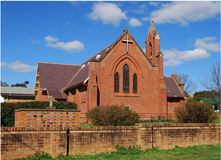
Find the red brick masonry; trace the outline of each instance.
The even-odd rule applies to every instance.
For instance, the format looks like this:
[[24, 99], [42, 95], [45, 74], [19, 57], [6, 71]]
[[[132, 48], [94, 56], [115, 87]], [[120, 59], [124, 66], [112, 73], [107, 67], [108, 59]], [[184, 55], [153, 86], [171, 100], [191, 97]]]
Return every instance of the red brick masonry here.
[[43, 127], [43, 122], [44, 120], [45, 127], [58, 127], [56, 126], [69, 127], [80, 126], [80, 110], [66, 109], [51, 109], [49, 106], [48, 108], [50, 109], [21, 109], [15, 110], [15, 127]]
[[[142, 150], [158, 146], [161, 149], [168, 149], [176, 147], [174, 146], [185, 147], [196, 145], [220, 145], [220, 124], [215, 124], [136, 124], [136, 126], [126, 127], [122, 126], [116, 127], [62, 127], [52, 128], [48, 127], [30, 128], [21, 127], [1, 128], [1, 160], [31, 156], [38, 152], [42, 153], [42, 151], [46, 152], [53, 156], [58, 156], [62, 151], [66, 156], [67, 152], [67, 145], [69, 148], [69, 155], [82, 154], [93, 154], [103, 152], [110, 152], [115, 150], [114, 145], [118, 144], [126, 147], [130, 145], [140, 145]], [[69, 145], [67, 142], [69, 136]], [[69, 128], [69, 134], [67, 131]]]

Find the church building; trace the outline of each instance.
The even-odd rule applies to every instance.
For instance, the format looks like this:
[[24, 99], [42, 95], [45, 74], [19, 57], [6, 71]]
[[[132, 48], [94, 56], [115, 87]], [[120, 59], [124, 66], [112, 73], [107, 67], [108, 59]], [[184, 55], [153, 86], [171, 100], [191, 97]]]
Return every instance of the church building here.
[[156, 119], [160, 114], [161, 118], [167, 119], [175, 118], [174, 109], [185, 104], [186, 100], [184, 93], [184, 86], [180, 81], [176, 73], [174, 73], [169, 77], [165, 77], [163, 73], [163, 54], [160, 50], [160, 37], [154, 26], [153, 21], [151, 21], [146, 40], [146, 54], [142, 49], [130, 33], [126, 28], [116, 41], [105, 48], [81, 65], [72, 65], [48, 63], [38, 63], [35, 88], [36, 101], [48, 101], [48, 97], [52, 95], [57, 101], [61, 101], [76, 102], [78, 110], [81, 110], [81, 122], [87, 122], [88, 120], [85, 113], [92, 108], [98, 106], [119, 105], [123, 105], [138, 113], [141, 119], [150, 119], [151, 117]]

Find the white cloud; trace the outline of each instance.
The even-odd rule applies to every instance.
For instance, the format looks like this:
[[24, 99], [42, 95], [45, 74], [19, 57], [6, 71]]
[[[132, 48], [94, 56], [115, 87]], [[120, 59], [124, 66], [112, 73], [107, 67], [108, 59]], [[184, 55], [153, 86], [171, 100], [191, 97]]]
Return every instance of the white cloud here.
[[202, 59], [207, 58], [212, 55], [210, 54], [212, 53], [208, 53], [208, 51], [215, 51], [219, 52], [219, 43], [213, 43], [213, 40], [217, 39], [214, 37], [206, 37], [202, 39], [198, 39], [197, 37], [195, 44], [193, 45], [197, 47], [193, 50], [184, 51], [180, 51], [176, 49], [167, 50], [163, 50], [164, 58], [164, 59], [169, 61], [164, 62], [165, 66], [173, 66], [181, 64], [185, 61], [189, 61]]
[[151, 19], [149, 17], [145, 17], [140, 19], [144, 20], [142, 21], [147, 21]]
[[76, 6], [80, 3], [79, 2], [75, 1], [69, 1], [75, 6]]
[[175, 66], [185, 63], [179, 60], [171, 59], [167, 60], [169, 61], [163, 62], [164, 64], [162, 65], [167, 66]]
[[134, 10], [134, 13], [141, 14], [145, 12], [145, 10], [147, 10], [148, 9], [145, 4], [141, 5], [136, 6], [139, 8], [136, 10]]
[[189, 22], [191, 22], [203, 20], [211, 18], [220, 13], [220, 2], [206, 2], [208, 1], [196, 2], [186, 1], [184, 2], [176, 1], [170, 3], [162, 4], [162, 8], [158, 10], [152, 11], [150, 16], [149, 19], [153, 19], [155, 23], [179, 23], [182, 25], [188, 25]]
[[72, 52], [76, 51], [80, 51], [84, 50], [84, 44], [76, 40], [77, 41], [68, 42], [66, 43], [62, 42], [58, 42], [55, 44], [49, 43], [45, 45], [48, 46], [49, 46], [56, 49], [63, 49], [67, 51], [72, 51]]
[[173, 48], [174, 49], [168, 50], [163, 50], [164, 59], [172, 59], [176, 58], [179, 52], [179, 51]]
[[150, 5], [157, 7], [160, 3], [161, 2], [149, 2]]
[[164, 62], [164, 65], [167, 66], [172, 66], [179, 65], [183, 63], [185, 62], [183, 61], [189, 61], [203, 59], [208, 57], [212, 54], [208, 53], [207, 52], [207, 51], [201, 48], [197, 48], [193, 50], [183, 51], [179, 51], [175, 49], [167, 50], [163, 50], [164, 58], [164, 59], [169, 61]]
[[70, 23], [71, 22], [66, 22], [66, 25], [69, 25]]
[[1, 63], [1, 67], [3, 67], [5, 69], [10, 70], [14, 72], [23, 72], [25, 73], [35, 71], [37, 67], [35, 66], [31, 66], [27, 64], [23, 63], [21, 63], [18, 59], [17, 61], [10, 63], [3, 62]]
[[7, 65], [7, 63], [5, 62], [1, 62], [1, 67], [3, 67]]
[[194, 45], [195, 46], [197, 46], [198, 47], [206, 50], [216, 52], [214, 51], [218, 52], [220, 51], [220, 47], [219, 43], [213, 43], [213, 40], [217, 39], [214, 37], [206, 37], [202, 39], [197, 39]]
[[140, 21], [134, 18], [132, 18], [131, 20], [130, 18], [129, 24], [134, 27], [141, 26], [142, 24]]
[[49, 42], [49, 43], [58, 41], [58, 38], [54, 38], [51, 36], [46, 36], [45, 39], [45, 41]]
[[38, 40], [35, 41], [35, 40], [30, 39], [30, 41], [34, 44], [40, 43], [40, 41]]
[[208, 57], [212, 54], [208, 53], [207, 52], [207, 51], [201, 48], [197, 48], [194, 50], [182, 51], [178, 53], [178, 59], [184, 60], [186, 61], [190, 61], [194, 60], [203, 59]]
[[11, 81], [13, 79], [7, 78], [1, 78], [2, 81]]
[[102, 20], [104, 24], [112, 24], [117, 27], [122, 19], [127, 19], [127, 17], [124, 12], [122, 12], [120, 8], [115, 4], [114, 3], [110, 3], [98, 2], [99, 3], [95, 3], [92, 9], [94, 10], [92, 12], [88, 14], [88, 17], [92, 18], [94, 20]]
[[175, 49], [168, 50], [164, 50], [163, 52], [164, 56], [164, 59], [174, 59], [181, 60], [190, 61], [200, 59], [206, 58], [210, 56], [212, 54], [208, 53], [207, 52], [207, 51], [201, 48], [197, 48], [193, 50], [183, 51], [179, 51]]

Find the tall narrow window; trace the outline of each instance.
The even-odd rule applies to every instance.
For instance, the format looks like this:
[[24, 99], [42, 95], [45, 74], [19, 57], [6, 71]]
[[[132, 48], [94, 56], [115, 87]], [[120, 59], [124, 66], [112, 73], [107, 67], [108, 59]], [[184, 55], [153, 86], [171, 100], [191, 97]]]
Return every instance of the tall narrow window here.
[[133, 93], [137, 93], [137, 75], [136, 72], [133, 76]]
[[119, 76], [118, 71], [117, 73], [115, 73], [114, 81], [115, 89], [114, 87], [114, 92], [119, 92]]
[[125, 64], [123, 68], [123, 92], [125, 93], [129, 93], [129, 68], [127, 64]]

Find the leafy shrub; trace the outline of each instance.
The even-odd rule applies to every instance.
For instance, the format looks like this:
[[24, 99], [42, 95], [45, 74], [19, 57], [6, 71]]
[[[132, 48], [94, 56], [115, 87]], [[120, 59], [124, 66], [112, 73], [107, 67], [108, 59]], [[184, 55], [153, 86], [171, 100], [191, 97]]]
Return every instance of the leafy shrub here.
[[210, 123], [217, 118], [215, 112], [210, 104], [205, 102], [204, 103], [196, 101], [192, 101], [187, 103], [182, 107], [177, 107], [175, 110], [175, 111], [177, 118], [177, 122], [184, 123]]
[[128, 148], [126, 148], [122, 146], [119, 146], [118, 144], [114, 146], [116, 150], [117, 151], [111, 153], [114, 154], [112, 153], [119, 154], [125, 154], [123, 155], [130, 154], [138, 154], [142, 152], [141, 148], [142, 147], [137, 145], [135, 146], [131, 146], [130, 144]]
[[38, 153], [35, 154], [35, 156], [29, 156], [26, 158], [21, 158], [18, 160], [41, 160], [54, 159], [51, 155], [48, 154], [50, 153], [42, 152], [42, 154]]
[[139, 121], [139, 117], [137, 113], [135, 112], [131, 112], [133, 111], [128, 108], [123, 106], [111, 105], [113, 106], [98, 106], [90, 110], [89, 111], [86, 115], [91, 122], [96, 126], [128, 126], [135, 125], [135, 123]]
[[[35, 101], [31, 102], [27, 102], [9, 103], [2, 103], [1, 106], [1, 125], [5, 127], [14, 127], [15, 116], [15, 112], [14, 111], [21, 108], [26, 109], [46, 109], [46, 107], [49, 107], [49, 102], [40, 102]], [[53, 105], [53, 107], [56, 107], [56, 109], [77, 109], [77, 105], [75, 103], [67, 102], [54, 102]]]

